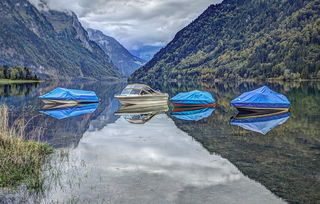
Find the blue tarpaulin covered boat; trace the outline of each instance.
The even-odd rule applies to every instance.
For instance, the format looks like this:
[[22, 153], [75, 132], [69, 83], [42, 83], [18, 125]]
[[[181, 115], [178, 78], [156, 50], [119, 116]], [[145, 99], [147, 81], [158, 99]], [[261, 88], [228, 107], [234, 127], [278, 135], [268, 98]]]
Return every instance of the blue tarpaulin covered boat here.
[[209, 92], [195, 90], [193, 91], [180, 93], [170, 99], [174, 106], [198, 106], [215, 107], [215, 100]]
[[57, 119], [62, 119], [77, 116], [85, 114], [92, 113], [97, 109], [98, 105], [98, 103], [89, 103], [91, 104], [76, 105], [76, 106], [57, 108], [52, 107], [49, 109], [40, 111], [40, 112], [51, 116]]
[[199, 108], [197, 109], [193, 108], [175, 109], [173, 111], [171, 115], [179, 119], [193, 121], [198, 121], [208, 117], [213, 113], [215, 109], [207, 107], [208, 108]]
[[77, 90], [73, 89], [61, 88], [56, 88], [56, 89], [44, 95], [39, 97], [41, 99], [46, 103], [95, 103], [99, 102], [99, 98], [97, 96], [95, 92], [91, 91]]
[[266, 86], [264, 86], [249, 92], [246, 92], [242, 94], [233, 100], [232, 100], [230, 105], [240, 110], [244, 109], [245, 110], [266, 110], [270, 109], [279, 110], [288, 110], [290, 106], [290, 103], [286, 96], [283, 95], [279, 93], [273, 91]]
[[230, 124], [233, 125], [239, 126], [243, 128], [248, 130], [257, 132], [265, 135], [266, 134], [271, 130], [277, 126], [278, 126], [284, 123], [288, 120], [290, 116], [290, 112], [285, 112], [287, 113], [283, 113], [265, 116], [263, 115], [257, 117], [249, 118], [242, 117], [238, 119], [237, 117], [233, 119], [230, 120]]

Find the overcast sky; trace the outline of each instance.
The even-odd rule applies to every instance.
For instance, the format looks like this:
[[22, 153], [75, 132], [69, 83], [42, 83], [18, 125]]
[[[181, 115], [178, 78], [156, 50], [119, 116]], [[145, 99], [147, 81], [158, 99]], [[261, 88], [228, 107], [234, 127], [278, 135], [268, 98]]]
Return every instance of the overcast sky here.
[[[103, 31], [104, 33], [113, 37], [120, 41], [123, 45], [129, 49], [136, 49], [142, 45], [159, 45], [164, 46], [171, 40], [178, 31], [187, 25], [198, 16], [211, 4], [219, 3], [223, 0], [45, 0], [51, 9], [62, 10], [71, 10], [77, 14], [84, 27], [89, 27]], [[30, 0], [32, 3], [40, 0]]]

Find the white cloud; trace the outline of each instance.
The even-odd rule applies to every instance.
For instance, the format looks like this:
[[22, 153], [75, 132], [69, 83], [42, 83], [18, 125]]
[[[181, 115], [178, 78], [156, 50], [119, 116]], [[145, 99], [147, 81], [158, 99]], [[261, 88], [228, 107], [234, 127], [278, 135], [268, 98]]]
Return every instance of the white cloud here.
[[[103, 31], [104, 33], [117, 39], [128, 48], [130, 49], [144, 45], [164, 45], [170, 41], [178, 31], [187, 25], [198, 16], [211, 4], [216, 3], [220, 3], [222, 0], [142, 0], [56, 0], [45, 0], [51, 9], [62, 10], [72, 10], [77, 14], [81, 22], [85, 27], [89, 27]], [[34, 3], [41, 0], [29, 0]]]

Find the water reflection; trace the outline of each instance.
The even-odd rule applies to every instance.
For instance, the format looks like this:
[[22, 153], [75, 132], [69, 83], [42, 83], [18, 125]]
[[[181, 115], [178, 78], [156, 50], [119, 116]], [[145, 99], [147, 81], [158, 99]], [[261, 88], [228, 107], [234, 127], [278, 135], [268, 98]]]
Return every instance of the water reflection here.
[[39, 87], [39, 83], [16, 83], [6, 84], [0, 83], [0, 98], [3, 97], [21, 96], [25, 96], [29, 95], [32, 91], [38, 87]]
[[194, 107], [175, 107], [172, 112], [171, 115], [174, 116], [174, 117], [182, 120], [197, 121], [201, 120], [210, 116], [211, 116], [215, 109], [213, 108]]
[[69, 161], [62, 168], [62, 184], [48, 192], [45, 202], [54, 202], [67, 203], [71, 200], [76, 202], [105, 203], [128, 203], [132, 204], [139, 203], [215, 203], [282, 203], [282, 201], [261, 185], [245, 176], [229, 161], [215, 154], [211, 155], [197, 142], [184, 132], [177, 128], [172, 120], [166, 114], [159, 114], [142, 126], [129, 123], [122, 117], [98, 131], [89, 132], [85, 133], [78, 146], [69, 153]]
[[116, 111], [115, 115], [121, 116], [127, 121], [134, 124], [143, 124], [147, 122], [152, 119], [155, 115], [162, 113], [167, 112], [169, 109], [167, 104], [162, 104], [146, 106], [147, 105], [144, 104], [140, 105], [133, 105], [121, 106], [117, 112]]
[[93, 103], [89, 104], [81, 104], [77, 105], [71, 104], [61, 104], [45, 105], [40, 112], [60, 120], [61, 119], [78, 116], [80, 115], [87, 114], [95, 112], [98, 107], [99, 104], [97, 103]]
[[[25, 130], [26, 134], [25, 135], [26, 139], [31, 139], [40, 140], [44, 142], [47, 142], [54, 147], [58, 148], [67, 147], [76, 147], [84, 132], [91, 128], [100, 128], [110, 121], [114, 121], [118, 118], [113, 116], [114, 109], [110, 111], [110, 107], [117, 104], [113, 102], [113, 95], [120, 92], [126, 84], [122, 83], [96, 82], [77, 83], [65, 82], [54, 82], [48, 82], [40, 83], [36, 89], [26, 86], [26, 88], [30, 88], [27, 95], [23, 97], [14, 95], [11, 95], [11, 92], [6, 93], [9, 97], [0, 97], [0, 104], [7, 104], [10, 109], [10, 124], [12, 124], [14, 120], [21, 117], [28, 121], [28, 125]], [[58, 87], [64, 87], [74, 89], [92, 90], [96, 92], [99, 98], [101, 98], [101, 102], [94, 112], [90, 114], [84, 114], [73, 117], [67, 117], [62, 120], [58, 120], [46, 114], [39, 113], [42, 109], [43, 103], [38, 97]], [[94, 120], [97, 123], [90, 123]]]
[[[217, 199], [212, 203], [231, 203], [223, 199], [239, 197], [244, 202], [250, 198], [263, 203], [265, 196], [275, 198], [264, 186], [278, 196], [294, 203], [314, 203], [319, 200], [320, 185], [319, 165], [320, 105], [320, 83], [266, 83], [273, 90], [284, 93], [292, 103], [290, 119], [270, 131], [265, 135], [230, 125], [230, 119], [235, 113], [235, 109], [229, 108], [229, 102], [235, 97], [246, 91], [252, 90], [264, 84], [253, 82], [186, 84], [166, 84], [159, 86], [153, 86], [173, 96], [178, 93], [198, 89], [208, 91], [215, 96], [219, 104], [210, 116], [197, 121], [180, 120], [167, 112], [168, 117], [162, 114], [156, 114], [143, 125], [134, 125], [115, 113], [121, 105], [112, 96], [120, 92], [126, 84], [94, 83], [52, 83], [40, 83], [36, 88], [31, 88], [25, 92], [27, 96], [18, 96], [11, 91], [0, 94], [0, 103], [6, 103], [10, 108], [11, 118], [25, 117], [29, 123], [26, 128], [27, 138], [36, 138], [49, 143], [56, 148], [70, 148], [70, 163], [62, 165], [67, 173], [63, 175], [62, 185], [72, 185], [65, 190], [61, 189], [49, 191], [48, 200], [64, 200], [74, 196], [76, 202], [93, 203], [104, 198], [107, 203], [123, 199], [129, 203], [142, 203], [135, 200], [135, 195], [149, 203], [161, 203], [160, 196], [168, 198], [168, 203], [174, 199], [182, 203], [206, 203], [214, 198]], [[93, 113], [58, 120], [39, 112], [43, 104], [38, 100], [38, 96], [60, 86], [76, 89], [94, 90], [101, 99], [101, 103]], [[72, 166], [77, 166], [80, 173], [72, 172]], [[195, 163], [195, 168], [187, 162]], [[204, 148], [214, 155], [209, 155]], [[132, 114], [123, 112], [124, 116]], [[136, 112], [138, 116], [145, 113]], [[256, 192], [255, 188], [264, 190]], [[164, 160], [163, 165], [158, 158]], [[248, 197], [242, 199], [241, 194]], [[128, 196], [121, 198], [122, 194]]]
[[264, 135], [266, 134], [274, 128], [286, 122], [290, 117], [290, 112], [283, 111], [285, 112], [264, 113], [249, 113], [251, 112], [245, 113], [238, 113], [235, 117], [231, 118], [230, 123], [232, 125], [238, 126], [247, 130], [256, 132], [260, 133]]
[[[292, 203], [314, 203], [320, 199], [319, 194], [320, 190], [319, 171], [320, 161], [319, 156], [320, 145], [319, 141], [320, 129], [320, 87], [320, 83], [314, 82], [300, 82], [296, 83], [272, 82], [246, 82], [224, 83], [215, 82], [217, 83], [190, 84], [176, 83], [170, 83], [160, 86], [162, 91], [168, 92], [171, 97], [180, 92], [184, 92], [199, 89], [209, 92], [216, 97], [218, 105], [213, 116], [202, 120], [189, 122], [172, 117], [177, 127], [183, 130], [193, 137], [212, 153], [217, 153], [230, 161], [234, 164], [246, 175], [255, 180], [260, 182], [274, 193]], [[291, 102], [290, 119], [270, 131], [265, 135], [252, 131], [248, 131], [239, 127], [230, 125], [230, 118], [234, 115], [236, 110], [229, 107], [230, 101], [237, 96], [244, 92], [258, 88], [263, 85], [266, 85], [276, 91], [285, 94]]]

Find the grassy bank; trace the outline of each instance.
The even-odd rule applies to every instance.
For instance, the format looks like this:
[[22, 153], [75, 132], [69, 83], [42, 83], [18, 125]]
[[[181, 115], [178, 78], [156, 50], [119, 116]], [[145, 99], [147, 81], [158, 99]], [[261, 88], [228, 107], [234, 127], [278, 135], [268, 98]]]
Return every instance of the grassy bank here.
[[9, 118], [8, 108], [4, 105], [0, 105], [0, 175], [0, 187], [9, 187], [16, 186], [20, 184], [26, 184], [30, 188], [36, 189], [41, 187], [42, 183], [41, 173], [42, 167], [45, 157], [53, 151], [51, 147], [47, 144], [31, 141], [27, 141], [23, 139], [24, 131], [26, 124], [23, 119], [16, 120], [10, 129], [8, 124]]
[[7, 84], [22, 83], [39, 83], [44, 81], [38, 80], [18, 80], [4, 79], [0, 79], [0, 84]]

